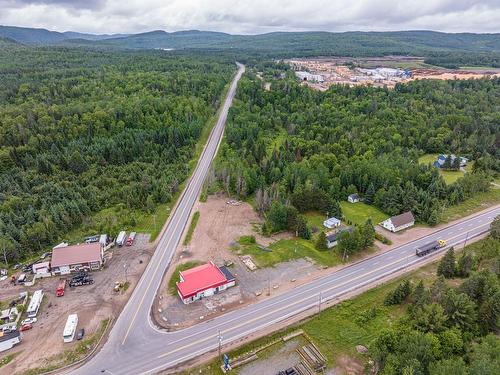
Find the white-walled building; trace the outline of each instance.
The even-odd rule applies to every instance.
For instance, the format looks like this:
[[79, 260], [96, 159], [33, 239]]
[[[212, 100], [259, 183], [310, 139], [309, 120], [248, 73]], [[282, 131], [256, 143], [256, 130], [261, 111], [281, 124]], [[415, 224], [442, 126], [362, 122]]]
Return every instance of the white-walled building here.
[[404, 213], [390, 218], [382, 222], [381, 225], [386, 229], [392, 232], [397, 232], [410, 227], [414, 225], [415, 221], [413, 214], [409, 211]]

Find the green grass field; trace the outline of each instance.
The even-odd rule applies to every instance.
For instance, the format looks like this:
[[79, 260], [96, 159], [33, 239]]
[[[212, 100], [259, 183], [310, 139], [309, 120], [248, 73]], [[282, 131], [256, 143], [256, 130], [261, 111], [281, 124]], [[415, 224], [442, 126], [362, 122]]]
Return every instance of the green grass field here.
[[315, 226], [316, 227], [320, 230], [324, 229], [323, 224], [324, 220], [326, 220], [326, 216], [316, 211], [310, 211], [303, 214], [306, 218], [309, 227]]
[[[464, 172], [460, 171], [445, 171], [440, 169], [439, 172], [443, 177], [447, 185], [454, 183], [458, 179], [464, 176]], [[420, 164], [432, 164], [436, 161], [439, 154], [426, 154], [422, 156], [418, 160]], [[472, 165], [470, 162], [464, 169], [469, 172], [472, 167]]]
[[348, 220], [355, 224], [362, 225], [366, 222], [368, 218], [371, 218], [372, 222], [374, 225], [387, 219], [389, 216], [384, 213], [380, 210], [374, 206], [370, 205], [360, 202], [354, 204], [344, 201], [340, 203], [344, 217]]
[[333, 251], [320, 251], [316, 250], [312, 241], [297, 238], [297, 239], [280, 240], [273, 243], [269, 246], [270, 252], [262, 250], [258, 247], [258, 244], [240, 240], [240, 249], [233, 249], [247, 255], [251, 255], [253, 259], [259, 267], [270, 267], [279, 263], [307, 257], [321, 265], [328, 266], [332, 266], [341, 263], [340, 257]]

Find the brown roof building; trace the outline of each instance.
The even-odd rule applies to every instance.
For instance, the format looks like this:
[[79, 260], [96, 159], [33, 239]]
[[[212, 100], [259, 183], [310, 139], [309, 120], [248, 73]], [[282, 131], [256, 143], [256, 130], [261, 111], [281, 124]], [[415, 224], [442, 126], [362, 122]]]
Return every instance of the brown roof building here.
[[83, 269], [90, 270], [96, 270], [102, 267], [103, 261], [103, 249], [99, 242], [94, 243], [75, 245], [53, 249], [52, 253], [51, 266], [52, 272], [55, 274], [65, 274]]
[[393, 232], [397, 232], [401, 230], [405, 229], [414, 225], [415, 221], [413, 214], [409, 211], [390, 218], [382, 222], [381, 224], [384, 228]]

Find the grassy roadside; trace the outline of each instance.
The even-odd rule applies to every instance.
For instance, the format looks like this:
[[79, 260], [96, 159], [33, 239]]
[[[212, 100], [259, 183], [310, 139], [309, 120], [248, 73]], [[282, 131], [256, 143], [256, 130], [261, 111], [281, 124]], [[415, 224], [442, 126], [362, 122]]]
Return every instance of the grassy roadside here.
[[[369, 347], [370, 343], [377, 337], [381, 330], [389, 328], [395, 324], [399, 318], [403, 316], [406, 308], [405, 304], [401, 305], [385, 306], [383, 302], [387, 293], [395, 288], [403, 279], [407, 279], [415, 283], [422, 279], [427, 287], [436, 280], [436, 272], [438, 261], [434, 262], [365, 292], [351, 299], [342, 302], [300, 323], [243, 345], [226, 353], [232, 358], [269, 343], [298, 329], [302, 329], [316, 344], [327, 358], [329, 367], [335, 366], [340, 358], [347, 356], [349, 360], [363, 364], [367, 358], [355, 350], [356, 345], [362, 345]], [[207, 364], [184, 372], [183, 375], [192, 375], [201, 373], [209, 375], [221, 375], [222, 371], [218, 368], [219, 364], [216, 359]], [[473, 252], [481, 247], [485, 239], [466, 246], [468, 251]], [[461, 280], [451, 278], [447, 283], [454, 285]]]
[[102, 321], [97, 331], [89, 337], [79, 342], [76, 346], [61, 353], [43, 360], [44, 364], [39, 367], [29, 369], [22, 374], [24, 375], [34, 375], [51, 371], [70, 365], [82, 359], [91, 352], [98, 343], [104, 334], [109, 324], [110, 320], [109, 318]]
[[444, 223], [464, 217], [485, 209], [492, 206], [500, 203], [500, 188], [492, 187], [490, 191], [478, 193], [473, 197], [466, 200], [462, 202], [457, 205], [446, 207], [443, 212], [441, 218], [441, 222]]
[[201, 265], [204, 262], [193, 260], [195, 261], [190, 261], [180, 264], [177, 266], [168, 283], [168, 290], [169, 294], [174, 295], [178, 294], [177, 293], [176, 283], [179, 281], [179, 277], [180, 272], [184, 271], [191, 268]]
[[183, 245], [185, 246], [189, 245], [189, 244], [191, 240], [195, 229], [199, 220], [200, 216], [200, 212], [198, 211], [196, 211], [193, 215], [191, 220], [190, 225], [185, 238], [184, 237]]

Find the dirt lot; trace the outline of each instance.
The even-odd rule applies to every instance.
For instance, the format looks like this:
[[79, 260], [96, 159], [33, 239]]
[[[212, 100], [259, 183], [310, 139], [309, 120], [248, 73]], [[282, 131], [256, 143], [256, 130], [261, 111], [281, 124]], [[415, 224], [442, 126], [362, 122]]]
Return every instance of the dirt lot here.
[[[55, 290], [60, 277], [53, 277], [40, 280], [32, 287], [12, 286], [7, 279], [0, 283], [0, 300], [9, 300], [23, 290], [33, 291], [43, 289], [45, 295], [36, 322], [31, 330], [23, 332], [22, 342], [13, 348], [2, 353], [0, 358], [13, 353], [19, 353], [11, 363], [1, 369], [0, 373], [11, 374], [19, 374], [33, 367], [49, 366], [47, 359], [66, 350], [76, 346], [77, 341], [70, 343], [63, 343], [62, 334], [68, 314], [77, 313], [79, 318], [78, 329], [85, 328], [86, 337], [96, 332], [103, 320], [117, 316], [128, 299], [133, 289], [149, 260], [152, 254], [152, 247], [149, 243], [149, 236], [139, 235], [133, 246], [113, 249], [107, 254], [109, 258], [103, 270], [91, 273], [96, 283], [89, 286], [83, 286], [72, 288], [67, 287], [65, 295], [59, 298], [55, 296]], [[127, 267], [127, 280], [131, 285], [125, 293], [117, 293], [113, 291], [115, 281], [125, 281], [125, 263]]]
[[[159, 325], [172, 331], [224, 313], [226, 311], [267, 298], [269, 293], [273, 295], [310, 281], [344, 267], [344, 263], [325, 269], [306, 258], [278, 264], [274, 267], [260, 268], [251, 272], [243, 263], [237, 252], [230, 250], [231, 244], [243, 235], [254, 235], [258, 243], [266, 246], [279, 239], [292, 237], [288, 232], [271, 237], [265, 237], [255, 232], [255, 224], [262, 222], [251, 206], [243, 202], [237, 205], [226, 204], [230, 198], [221, 195], [208, 197], [207, 203], [198, 203], [192, 212], [200, 211], [200, 217], [189, 246], [180, 245], [160, 289], [154, 305], [154, 317]], [[168, 295], [167, 285], [176, 266], [189, 260], [212, 261], [219, 265], [229, 262], [233, 265], [229, 268], [237, 280], [237, 286], [217, 295], [185, 306], [177, 296]], [[448, 223], [433, 228], [417, 226], [399, 233], [392, 233], [379, 227], [375, 229], [393, 242], [390, 246], [377, 242], [378, 251], [364, 254], [355, 260], [374, 255], [436, 231], [443, 227], [453, 223]]]

